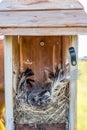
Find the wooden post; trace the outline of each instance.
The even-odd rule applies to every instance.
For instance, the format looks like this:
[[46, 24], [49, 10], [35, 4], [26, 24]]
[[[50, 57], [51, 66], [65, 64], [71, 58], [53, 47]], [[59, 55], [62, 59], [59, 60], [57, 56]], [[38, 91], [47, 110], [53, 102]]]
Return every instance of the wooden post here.
[[[14, 63], [18, 62], [12, 57], [15, 57], [16, 52], [17, 53], [16, 51], [12, 51], [15, 47], [17, 44], [15, 42], [17, 41], [18, 44], [18, 42], [16, 37], [13, 38], [12, 36], [5, 36], [4, 45], [4, 65], [5, 69], [4, 67], [5, 71], [4, 70], [5, 74], [5, 95], [6, 109], [6, 130], [14, 130], [14, 125], [13, 110], [13, 88], [12, 77], [13, 73], [12, 69], [13, 71], [12, 65], [13, 67], [12, 62], [13, 58], [15, 60]], [[15, 40], [13, 39], [16, 38]]]
[[[71, 80], [70, 85], [70, 121], [69, 130], [76, 130], [76, 110], [77, 106], [76, 108], [77, 100], [77, 64], [76, 66], [72, 66], [71, 64], [70, 71]], [[76, 36], [72, 36], [72, 40], [71, 43], [73, 47], [74, 47], [76, 51], [76, 56], [78, 53], [78, 40], [77, 42], [78, 37]]]
[[14, 92], [15, 94], [17, 86], [17, 81], [20, 67], [20, 53], [18, 40], [18, 36], [13, 36], [12, 39], [12, 66], [13, 74], [12, 81], [13, 83], [12, 84]]

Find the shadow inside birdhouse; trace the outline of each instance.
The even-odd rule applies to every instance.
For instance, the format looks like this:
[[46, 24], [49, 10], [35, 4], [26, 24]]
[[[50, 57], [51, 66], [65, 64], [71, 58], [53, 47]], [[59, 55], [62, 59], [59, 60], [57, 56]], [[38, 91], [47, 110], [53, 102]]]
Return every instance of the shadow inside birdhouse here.
[[69, 85], [70, 81], [69, 76], [70, 66], [69, 68], [69, 63], [66, 64], [64, 60], [63, 47], [63, 37], [61, 36], [43, 37], [45, 36], [36, 37], [20, 36], [19, 38], [20, 58], [20, 70], [18, 74], [17, 81], [17, 87], [13, 89], [15, 93], [14, 96], [14, 114], [15, 128], [16, 130], [21, 129], [25, 130], [34, 129], [34, 130], [38, 128], [39, 129], [53, 130], [55, 128], [58, 130], [65, 130], [69, 129]]

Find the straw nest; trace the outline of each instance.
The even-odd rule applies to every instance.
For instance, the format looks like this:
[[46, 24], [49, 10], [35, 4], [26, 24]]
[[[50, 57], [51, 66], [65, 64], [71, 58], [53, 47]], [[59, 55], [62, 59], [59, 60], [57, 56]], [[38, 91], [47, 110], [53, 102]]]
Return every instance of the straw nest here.
[[[57, 78], [54, 75], [55, 79], [50, 85], [50, 92], [49, 89], [45, 89], [47, 90], [45, 95], [49, 92], [50, 94], [48, 98], [45, 98], [46, 100], [40, 104], [41, 102], [39, 104], [33, 105], [29, 99], [28, 100], [29, 96], [27, 94], [31, 94], [32, 90], [36, 96], [39, 91], [40, 92], [39, 87], [37, 87], [38, 91], [35, 94], [35, 89], [30, 88], [32, 89], [31, 90], [29, 93], [28, 92], [30, 89], [26, 88], [28, 87], [23, 86], [23, 83], [25, 80], [23, 78], [24, 74], [23, 73], [20, 79], [24, 80], [21, 83], [21, 80], [20, 80], [18, 84], [22, 83], [22, 85], [23, 88], [20, 91], [20, 87], [17, 88], [17, 91], [14, 97], [14, 119], [16, 124], [27, 124], [31, 126], [33, 125], [40, 124], [46, 124], [59, 123], [63, 123], [67, 122], [68, 124], [68, 120], [67, 117], [69, 117], [68, 112], [67, 112], [69, 108], [69, 78], [67, 81], [66, 76], [61, 70], [60, 72], [58, 69], [58, 74], [56, 74]], [[42, 96], [40, 94], [38, 95]], [[42, 99], [40, 98], [39, 98], [40, 100]], [[26, 75], [25, 78], [26, 80]]]

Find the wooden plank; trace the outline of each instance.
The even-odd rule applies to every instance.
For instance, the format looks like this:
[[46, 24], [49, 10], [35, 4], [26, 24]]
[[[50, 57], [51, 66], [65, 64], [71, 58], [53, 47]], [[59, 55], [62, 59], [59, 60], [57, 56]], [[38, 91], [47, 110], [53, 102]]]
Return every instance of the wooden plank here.
[[4, 58], [5, 56], [4, 62], [5, 72], [4, 70], [5, 74], [5, 95], [6, 109], [6, 130], [14, 130], [13, 117], [13, 99], [12, 90], [13, 92], [12, 87], [12, 36], [5, 36], [4, 45]]
[[80, 1], [74, 0], [34, 0], [30, 1], [32, 0], [28, 0], [24, 1], [26, 0], [18, 0], [20, 1], [7, 0], [9, 1], [5, 0], [3, 1], [2, 1], [0, 8], [1, 11], [8, 10], [6, 11], [11, 10], [46, 10], [53, 9], [51, 10], [57, 9], [61, 9], [59, 10], [64, 9], [83, 9], [83, 6], [78, 2]]
[[23, 69], [23, 37], [19, 37], [20, 49], [20, 70], [22, 73]]
[[82, 10], [58, 10], [56, 11], [18, 11], [14, 12], [16, 11], [9, 12], [11, 11], [5, 12], [0, 12], [0, 18], [1, 16], [0, 24], [0, 28], [14, 27], [18, 28], [16, 27], [22, 28], [20, 27], [33, 28], [45, 28], [45, 27], [47, 28], [60, 27], [58, 28], [63, 27], [87, 27], [87, 14]]
[[[69, 129], [72, 130], [77, 130], [75, 129], [76, 125], [76, 105], [77, 101], [76, 103], [77, 99], [77, 80], [76, 82], [77, 78], [77, 66], [74, 66], [74, 68], [71, 64], [70, 66], [70, 74], [71, 78], [70, 85], [70, 119], [69, 117], [70, 120], [69, 125]], [[63, 53], [63, 55], [62, 55], [64, 64], [66, 60], [70, 61], [69, 51], [69, 47], [74, 46], [76, 51], [76, 55], [78, 55], [78, 50], [77, 52], [78, 46], [77, 42], [78, 44], [77, 37], [78, 36], [65, 36], [61, 39], [64, 39], [62, 41], [63, 45], [62, 43], [63, 46], [62, 47], [63, 51], [62, 49]]]
[[[20, 47], [22, 47], [21, 51], [22, 49], [21, 55], [22, 59], [20, 65], [21, 65], [20, 68], [24, 69], [28, 67], [32, 69], [34, 71], [35, 77], [34, 75], [35, 80], [45, 81], [44, 80], [44, 74], [45, 70], [53, 71], [56, 66], [60, 64], [61, 64], [61, 37], [56, 36], [58, 37], [53, 36], [49, 37], [50, 36], [46, 37], [43, 37], [45, 36], [39, 37], [40, 36], [36, 37], [33, 36], [31, 37], [26, 36], [21, 38], [22, 40], [22, 46]], [[41, 41], [45, 42], [43, 44], [45, 45], [41, 45]]]
[[71, 36], [62, 36], [62, 55], [63, 63], [62, 63], [64, 67], [65, 62], [68, 60], [69, 62], [69, 48], [71, 45]]
[[0, 35], [16, 35], [14, 36], [18, 35], [22, 35], [27, 36], [25, 35], [32, 36], [50, 36], [65, 35], [78, 35], [78, 34], [82, 35], [84, 35], [82, 34], [87, 35], [87, 27], [83, 28], [85, 27], [82, 28], [82, 27], [75, 28], [77, 27], [72, 28], [66, 27], [68, 28], [0, 28]]
[[13, 85], [12, 85], [14, 90], [14, 94], [16, 92], [17, 82], [19, 71], [20, 66], [19, 68], [20, 62], [20, 53], [18, 41], [18, 36], [13, 36], [12, 39], [12, 63], [13, 61], [12, 66], [12, 70], [13, 74], [12, 79]]
[[[77, 117], [76, 113], [77, 107], [77, 67], [79, 66], [75, 65], [77, 66], [72, 66], [71, 64], [70, 70], [70, 74], [72, 81], [71, 79], [70, 86], [70, 120], [69, 129], [72, 130], [76, 130], [76, 121]], [[78, 59], [78, 36], [72, 36], [72, 38], [71, 45], [75, 48], [77, 57]]]

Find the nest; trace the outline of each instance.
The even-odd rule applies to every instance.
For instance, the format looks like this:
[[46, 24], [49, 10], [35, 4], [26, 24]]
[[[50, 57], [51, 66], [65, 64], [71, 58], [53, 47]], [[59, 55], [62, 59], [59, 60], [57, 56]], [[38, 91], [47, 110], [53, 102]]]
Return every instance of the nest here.
[[[69, 116], [67, 112], [67, 108], [69, 108], [69, 78], [67, 81], [65, 73], [64, 74], [62, 70], [61, 73], [58, 69], [59, 72], [54, 74], [53, 76], [53, 73], [50, 74], [50, 78], [51, 80], [54, 76], [54, 81], [50, 83], [50, 89], [49, 91], [49, 86], [47, 90], [41, 93], [44, 94], [44, 96], [39, 93], [40, 91], [41, 91], [40, 87], [33, 88], [29, 89], [24, 89], [25, 87], [20, 91], [19, 92], [20, 86], [17, 90], [17, 92], [15, 96], [14, 97], [14, 119], [16, 124], [27, 124], [31, 126], [39, 124], [48, 124], [59, 123], [63, 123], [67, 122], [68, 124], [68, 120], [67, 117], [69, 117]], [[40, 94], [37, 94], [46, 98], [41, 98], [37, 99], [38, 96], [34, 99], [32, 101], [34, 100], [34, 103], [32, 103], [30, 99], [30, 95], [36, 94], [35, 95], [36, 97], [37, 93], [38, 93]], [[37, 88], [38, 92], [36, 90]], [[22, 85], [23, 87], [23, 82]], [[50, 92], [50, 96], [49, 94]], [[37, 100], [37, 104], [36, 102]], [[58, 78], [59, 77], [61, 78]], [[46, 86], [46, 83], [45, 84]], [[43, 88], [43, 85], [42, 86]]]

